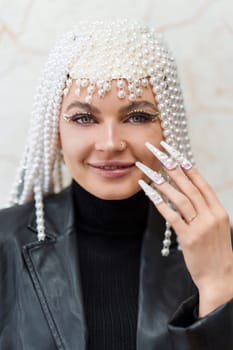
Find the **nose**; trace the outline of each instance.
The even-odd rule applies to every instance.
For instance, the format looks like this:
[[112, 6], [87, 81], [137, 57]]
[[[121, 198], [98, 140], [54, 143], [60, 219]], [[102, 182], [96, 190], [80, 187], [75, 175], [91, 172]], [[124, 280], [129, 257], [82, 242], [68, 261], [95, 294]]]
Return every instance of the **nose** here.
[[98, 138], [96, 142], [95, 143], [95, 149], [98, 151], [106, 151], [104, 152], [111, 151], [111, 152], [118, 151], [123, 151], [126, 147], [126, 142], [122, 140], [121, 134], [117, 127], [111, 124], [110, 124], [103, 126], [102, 131], [98, 133]]

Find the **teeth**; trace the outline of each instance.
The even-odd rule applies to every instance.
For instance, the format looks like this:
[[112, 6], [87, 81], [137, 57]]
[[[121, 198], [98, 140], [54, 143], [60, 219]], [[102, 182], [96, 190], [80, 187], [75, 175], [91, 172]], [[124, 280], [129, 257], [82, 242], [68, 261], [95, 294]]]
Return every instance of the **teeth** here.
[[99, 167], [106, 170], [112, 170], [124, 168], [124, 167], [110, 166], [106, 166], [102, 167]]

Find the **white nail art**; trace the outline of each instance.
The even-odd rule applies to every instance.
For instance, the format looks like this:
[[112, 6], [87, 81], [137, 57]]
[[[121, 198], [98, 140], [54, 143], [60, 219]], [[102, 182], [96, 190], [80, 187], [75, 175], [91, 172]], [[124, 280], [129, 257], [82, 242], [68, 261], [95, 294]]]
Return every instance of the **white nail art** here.
[[138, 161], [134, 164], [144, 173], [154, 182], [158, 185], [159, 185], [165, 182], [165, 180], [158, 172], [154, 171], [142, 163]]
[[165, 150], [178, 162], [181, 166], [182, 167], [187, 170], [191, 168], [192, 167], [192, 163], [183, 156], [185, 155], [183, 155], [173, 147], [169, 145], [164, 141], [161, 141], [160, 143]]
[[172, 170], [176, 168], [178, 166], [177, 162], [172, 159], [166, 155], [166, 154], [162, 152], [157, 148], [153, 145], [148, 142], [145, 143], [146, 146], [154, 155], [168, 170]]
[[155, 205], [156, 205], [162, 202], [163, 200], [159, 193], [153, 188], [144, 181], [145, 180], [140, 179], [138, 182], [140, 186], [144, 191], [145, 193]]

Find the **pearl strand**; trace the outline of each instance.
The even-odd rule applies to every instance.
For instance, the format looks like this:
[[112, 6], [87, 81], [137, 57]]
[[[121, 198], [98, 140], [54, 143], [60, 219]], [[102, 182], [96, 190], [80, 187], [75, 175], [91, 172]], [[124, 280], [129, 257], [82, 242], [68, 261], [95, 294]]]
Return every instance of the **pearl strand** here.
[[36, 215], [37, 231], [37, 237], [39, 241], [44, 240], [45, 238], [45, 230], [44, 213], [43, 198], [42, 193], [42, 189], [40, 184], [40, 180], [38, 180], [35, 185], [34, 188], [34, 194], [36, 211]]

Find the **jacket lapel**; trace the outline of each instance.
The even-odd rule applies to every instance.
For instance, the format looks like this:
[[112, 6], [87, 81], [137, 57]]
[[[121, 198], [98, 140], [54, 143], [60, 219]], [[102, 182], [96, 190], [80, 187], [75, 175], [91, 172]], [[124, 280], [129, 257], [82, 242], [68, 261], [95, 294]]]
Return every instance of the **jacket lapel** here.
[[172, 315], [180, 304], [194, 292], [194, 286], [185, 265], [181, 251], [177, 249], [177, 243], [173, 233], [172, 242], [170, 249], [170, 255], [163, 258], [161, 254], [162, 242], [164, 238], [165, 225], [165, 221], [155, 208], [151, 202], [149, 209], [147, 227], [144, 233], [141, 255], [140, 270], [139, 301], [137, 339], [137, 350], [168, 349], [172, 349], [167, 331], [167, 326]]
[[[35, 288], [50, 329], [58, 349], [63, 350], [71, 350], [75, 349], [86, 350], [86, 340], [87, 336], [82, 297], [80, 272], [79, 268], [78, 251], [77, 247], [78, 243], [74, 228], [73, 208], [72, 201], [71, 188], [70, 187], [58, 195], [52, 196], [45, 201], [46, 240], [42, 242], [35, 241], [24, 246], [23, 251], [24, 257]], [[32, 222], [27, 226], [32, 230], [36, 232], [35, 220], [33, 216]]]
[[[52, 195], [45, 200], [45, 211], [46, 241], [38, 242], [35, 234], [35, 241], [24, 245], [23, 250], [24, 257], [41, 305], [58, 349], [63, 350], [86, 350], [87, 342], [87, 330], [84, 312], [78, 251], [77, 235], [75, 233], [71, 186], [56, 195]], [[168, 320], [182, 301], [192, 294], [193, 288], [190, 277], [185, 267], [181, 252], [176, 249], [176, 241], [172, 244], [169, 258], [162, 257], [160, 252], [165, 228], [165, 222], [151, 202], [149, 209], [147, 227], [144, 233], [141, 252], [138, 309], [137, 342], [137, 350], [141, 350], [159, 348], [170, 349], [169, 339], [166, 332]], [[36, 233], [35, 215], [33, 215], [28, 228]], [[174, 275], [177, 280], [174, 284]]]

